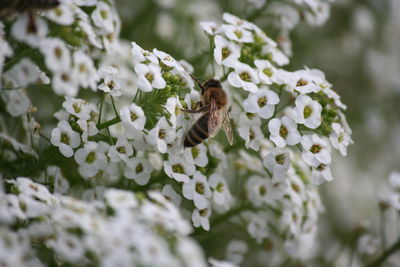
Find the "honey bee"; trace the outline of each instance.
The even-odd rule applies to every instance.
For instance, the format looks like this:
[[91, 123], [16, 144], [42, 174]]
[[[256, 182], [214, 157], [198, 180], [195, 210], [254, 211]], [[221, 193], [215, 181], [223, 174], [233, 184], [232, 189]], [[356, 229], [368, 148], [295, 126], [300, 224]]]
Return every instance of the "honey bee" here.
[[59, 0], [0, 0], [0, 20], [4, 19], [9, 17], [17, 12], [33, 11], [38, 10], [45, 10], [57, 7], [60, 3]]
[[227, 137], [228, 141], [232, 146], [233, 142], [233, 135], [229, 116], [227, 110], [228, 103], [226, 94], [222, 89], [220, 81], [213, 79], [209, 79], [203, 84], [196, 78], [192, 76], [192, 77], [198, 84], [201, 89], [201, 96], [202, 100], [197, 103], [194, 109], [183, 109], [184, 112], [193, 113], [204, 113], [192, 126], [187, 133], [184, 139], [184, 147], [193, 147], [201, 143], [209, 137], [215, 137], [222, 127]]

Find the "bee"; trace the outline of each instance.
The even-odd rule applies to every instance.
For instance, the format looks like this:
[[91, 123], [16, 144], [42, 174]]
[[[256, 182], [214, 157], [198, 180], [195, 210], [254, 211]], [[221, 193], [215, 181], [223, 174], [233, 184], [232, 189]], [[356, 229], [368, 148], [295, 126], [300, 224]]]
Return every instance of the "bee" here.
[[184, 147], [193, 147], [201, 143], [209, 137], [215, 137], [222, 127], [231, 146], [233, 143], [233, 135], [229, 116], [227, 111], [228, 103], [226, 94], [222, 89], [220, 81], [215, 79], [210, 79], [202, 84], [198, 79], [192, 76], [192, 77], [198, 84], [201, 89], [201, 96], [202, 100], [197, 103], [194, 109], [183, 109], [184, 112], [193, 113], [204, 113], [192, 126], [187, 133], [184, 139]]
[[46, 10], [51, 9], [56, 7], [60, 4], [60, 0], [0, 0], [0, 20], [6, 18], [10, 17], [13, 13], [20, 12], [40, 10]]

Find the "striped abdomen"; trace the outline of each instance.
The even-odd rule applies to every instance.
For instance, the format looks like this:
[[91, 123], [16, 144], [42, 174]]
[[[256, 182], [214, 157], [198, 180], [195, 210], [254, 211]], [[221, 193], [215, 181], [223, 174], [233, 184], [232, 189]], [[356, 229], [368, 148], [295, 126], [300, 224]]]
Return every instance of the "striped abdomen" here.
[[0, 10], [7, 9], [14, 11], [19, 11], [21, 12], [26, 11], [30, 9], [48, 9], [56, 7], [60, 4], [59, 0], [2, 0], [1, 3]]
[[195, 122], [189, 131], [186, 135], [184, 141], [184, 147], [193, 147], [199, 144], [209, 137], [208, 126], [209, 115], [210, 114], [206, 113]]

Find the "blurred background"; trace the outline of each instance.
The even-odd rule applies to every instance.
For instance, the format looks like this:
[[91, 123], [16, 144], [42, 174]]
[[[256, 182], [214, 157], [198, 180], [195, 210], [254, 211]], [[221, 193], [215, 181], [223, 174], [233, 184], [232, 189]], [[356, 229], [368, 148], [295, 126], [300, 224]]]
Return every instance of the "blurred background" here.
[[[338, 153], [335, 157], [333, 168], [334, 181], [323, 185], [321, 191], [325, 212], [321, 217], [320, 238], [321, 243], [333, 250], [327, 251], [334, 257], [336, 252], [339, 256], [342, 245], [350, 247], [355, 245], [352, 237], [356, 230], [365, 227], [378, 235], [384, 220], [394, 220], [393, 214], [386, 214], [383, 219], [378, 208], [378, 195], [386, 193], [388, 175], [393, 171], [400, 171], [400, 16], [400, 0], [347, 0], [327, 1], [326, 9], [321, 12], [325, 17], [311, 19], [301, 12], [285, 8], [285, 1], [259, 0], [164, 0], [130, 1], [118, 0], [117, 5], [122, 22], [121, 37], [129, 41], [134, 41], [144, 48], [150, 50], [156, 48], [165, 51], [177, 59], [185, 59], [194, 66], [196, 75], [206, 78], [210, 73], [207, 63], [209, 55], [208, 39], [197, 24], [201, 21], [222, 21], [222, 12], [228, 12], [252, 21], [277, 41], [287, 54], [291, 55], [291, 64], [287, 67], [288, 71], [305, 67], [321, 69], [348, 107], [346, 116], [353, 131], [354, 144], [350, 148], [347, 158], [342, 158]], [[391, 229], [386, 229], [388, 242], [393, 242], [399, 232], [392, 234]], [[328, 239], [338, 241], [328, 244], [323, 242]]]

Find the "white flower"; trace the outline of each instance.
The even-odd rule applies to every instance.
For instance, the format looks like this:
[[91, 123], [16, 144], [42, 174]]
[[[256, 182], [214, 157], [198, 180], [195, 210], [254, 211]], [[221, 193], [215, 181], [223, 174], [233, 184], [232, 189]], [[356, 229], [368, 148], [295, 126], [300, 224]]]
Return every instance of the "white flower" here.
[[155, 127], [149, 131], [148, 135], [146, 137], [147, 142], [152, 145], [156, 146], [157, 150], [162, 153], [166, 153], [168, 148], [168, 145], [172, 143], [175, 139], [176, 138], [176, 134], [175, 129], [170, 126], [169, 125], [165, 117], [161, 117], [163, 118], [160, 118]]
[[60, 152], [66, 157], [72, 157], [74, 152], [73, 153], [73, 148], [77, 148], [80, 144], [80, 137], [79, 133], [73, 130], [72, 129], [70, 125], [67, 121], [61, 121], [57, 124], [57, 128], [54, 128], [51, 133], [51, 142], [54, 146], [59, 147]]
[[183, 182], [185, 183], [190, 181], [190, 180], [189, 176], [193, 175], [195, 173], [196, 169], [194, 165], [190, 163], [188, 163], [184, 157], [175, 155], [170, 155], [168, 161], [164, 161], [163, 164], [165, 173], [170, 177], [173, 178], [179, 182]]
[[265, 55], [269, 55], [274, 63], [275, 63], [279, 66], [285, 65], [289, 63], [289, 59], [280, 49], [275, 46], [269, 45], [264, 45], [263, 48], [262, 53]]
[[238, 88], [242, 88], [247, 91], [254, 93], [256, 93], [258, 89], [257, 85], [259, 81], [258, 75], [256, 71], [248, 65], [243, 63], [238, 62], [234, 67], [234, 71], [229, 74], [228, 76], [228, 80], [231, 85]]
[[227, 261], [223, 261], [214, 259], [213, 258], [209, 258], [209, 263], [210, 263], [212, 267], [237, 267], [236, 265]]
[[174, 97], [169, 97], [165, 105], [166, 110], [170, 113], [171, 117], [170, 115], [169, 121], [172, 123], [173, 127], [181, 126], [184, 122], [185, 121], [184, 119], [185, 115], [182, 111], [182, 106], [178, 97], [176, 96]]
[[110, 93], [111, 96], [115, 96], [116, 97], [121, 96], [122, 93], [120, 89], [121, 89], [121, 82], [118, 75], [118, 71], [116, 68], [109, 66], [104, 66], [99, 69], [98, 73], [100, 77], [105, 81], [99, 85], [98, 88], [99, 89], [106, 93]]
[[352, 140], [348, 132], [346, 132], [344, 128], [338, 123], [332, 123], [332, 128], [333, 132], [330, 135], [330, 140], [333, 147], [339, 150], [342, 156], [346, 156], [347, 154], [347, 148], [352, 142]]
[[198, 171], [194, 173], [193, 178], [189, 181], [184, 183], [182, 188], [182, 192], [185, 198], [192, 200], [197, 209], [201, 210], [209, 206], [209, 202], [208, 200], [211, 196], [211, 191], [206, 177], [199, 172]]
[[126, 162], [127, 162], [130, 156], [132, 156], [133, 152], [133, 148], [131, 144], [128, 141], [126, 137], [122, 135], [118, 137], [117, 142], [115, 145], [111, 146], [107, 154], [111, 161], [112, 162], [119, 162], [122, 160]]
[[258, 114], [262, 118], [266, 119], [271, 118], [275, 110], [275, 105], [278, 104], [280, 100], [278, 96], [274, 91], [270, 90], [266, 87], [261, 87], [259, 90], [249, 94], [248, 98], [244, 100], [243, 105], [246, 112], [254, 113]]
[[148, 92], [152, 91], [153, 88], [160, 89], [161, 89], [165, 88], [166, 84], [166, 83], [161, 74], [161, 70], [160, 66], [153, 64], [146, 65], [140, 63], [135, 65], [134, 69], [138, 76], [137, 84], [140, 90], [145, 91], [143, 92]]
[[53, 184], [54, 188], [54, 194], [64, 194], [68, 192], [69, 187], [69, 183], [67, 179], [62, 175], [61, 169], [55, 166], [48, 166], [46, 170], [46, 175], [48, 180]]
[[90, 113], [91, 111], [86, 100], [66, 96], [64, 101], [62, 105], [67, 112], [72, 115], [77, 117], [77, 118], [86, 120], [90, 119]]
[[123, 123], [125, 128], [143, 131], [146, 120], [146, 118], [143, 111], [141, 107], [136, 105], [137, 104], [132, 103], [132, 104], [128, 106], [124, 106], [124, 107], [120, 109], [120, 116], [121, 120]]
[[107, 189], [104, 194], [104, 197], [106, 201], [106, 203], [114, 209], [118, 211], [123, 211], [129, 209], [135, 208], [138, 206], [138, 202], [135, 196], [132, 192], [125, 191], [117, 189], [114, 189], [110, 188], [112, 189]]
[[318, 167], [314, 167], [313, 166], [311, 176], [312, 174], [312, 182], [315, 184], [319, 185], [325, 181], [332, 181], [333, 179], [331, 171], [330, 166], [322, 163], [317, 166]]
[[240, 47], [234, 43], [232, 42], [227, 41], [226, 39], [221, 36], [217, 35], [214, 40], [215, 45], [214, 52], [214, 58], [216, 62], [220, 65], [223, 65], [229, 67], [233, 67], [238, 64], [238, 60], [240, 56]]
[[247, 195], [250, 201], [256, 206], [260, 206], [263, 204], [267, 203], [271, 203], [271, 199], [270, 198], [271, 192], [273, 189], [270, 179], [259, 177], [261, 176], [251, 176], [248, 181], [247, 180], [246, 187]]
[[161, 192], [167, 200], [171, 201], [176, 207], [180, 207], [181, 200], [181, 196], [176, 192], [170, 184], [165, 184], [167, 185], [164, 185], [161, 191]]
[[82, 136], [81, 136], [83, 141], [86, 142], [88, 141], [88, 137], [96, 135], [99, 131], [96, 126], [96, 122], [92, 121], [93, 120], [80, 119], [78, 120], [77, 121], [77, 125], [78, 124], [82, 131]]
[[248, 216], [250, 220], [247, 226], [247, 230], [251, 237], [253, 237], [256, 241], [256, 242], [260, 244], [263, 240], [269, 236], [269, 232], [267, 231], [267, 227], [268, 219], [261, 213], [257, 214], [253, 213]]
[[394, 191], [400, 191], [400, 172], [394, 171], [392, 171], [389, 175], [389, 182], [390, 188]]
[[213, 35], [217, 33], [217, 28], [218, 30], [217, 24], [214, 22], [200, 22], [199, 24], [200, 26], [206, 34], [211, 35]]
[[55, 93], [58, 95], [76, 96], [78, 94], [79, 88], [78, 84], [76, 79], [74, 79], [73, 75], [74, 74], [69, 71], [64, 71], [60, 72], [57, 72], [53, 74], [52, 83], [52, 87]]
[[215, 173], [210, 176], [209, 181], [210, 186], [213, 191], [213, 199], [215, 203], [226, 208], [228, 208], [231, 203], [232, 197], [227, 183], [223, 176], [217, 173]]
[[282, 70], [276, 68], [267, 60], [254, 60], [254, 64], [255, 64], [259, 72], [258, 71], [260, 82], [269, 85], [275, 83], [279, 84], [283, 84], [285, 82], [284, 77], [282, 74]]
[[193, 163], [198, 166], [201, 167], [205, 167], [208, 163], [207, 149], [205, 145], [203, 144], [199, 144], [199, 145], [189, 148], [185, 148], [183, 154], [186, 159], [189, 163]]
[[297, 125], [295, 121], [291, 117], [287, 116], [283, 116], [282, 118], [278, 119], [279, 118], [274, 118], [269, 121], [268, 126], [270, 134], [270, 140], [274, 142], [276, 146], [281, 147], [288, 145], [294, 145], [300, 142], [301, 136], [297, 129]]
[[131, 42], [132, 47], [131, 52], [133, 56], [133, 59], [134, 63], [139, 63], [148, 61], [152, 63], [157, 65], [158, 64], [158, 60], [156, 56], [152, 53], [142, 48], [134, 42]]
[[239, 26], [249, 30], [254, 30], [256, 26], [252, 23], [245, 20], [243, 20], [231, 14], [227, 13], [223, 13], [223, 20], [228, 23], [235, 26]]
[[110, 33], [114, 31], [113, 16], [109, 5], [102, 1], [98, 1], [96, 5], [96, 9], [93, 11], [91, 15], [94, 25], [104, 30], [105, 32]]
[[244, 241], [238, 240], [233, 240], [229, 242], [229, 243], [226, 250], [226, 258], [230, 261], [236, 264], [240, 264], [243, 261], [244, 255], [248, 250], [248, 246], [247, 245]]
[[256, 151], [258, 151], [260, 147], [261, 142], [264, 138], [264, 136], [261, 130], [260, 125], [261, 123], [259, 118], [255, 117], [251, 120], [247, 119], [247, 116], [248, 115], [244, 114], [240, 116], [240, 121], [239, 125], [241, 125], [238, 129], [239, 136], [244, 140], [245, 140], [245, 144], [246, 148], [250, 148]]
[[320, 126], [321, 122], [321, 114], [322, 108], [321, 104], [314, 100], [310, 97], [306, 95], [299, 95], [296, 100], [295, 103], [294, 113], [294, 117], [293, 117], [296, 122], [300, 124], [303, 124], [309, 128], [314, 129]]
[[8, 71], [7, 73], [11, 79], [12, 79], [16, 82], [18, 87], [24, 87], [28, 85], [37, 81], [39, 77], [40, 71], [37, 65], [28, 58], [24, 58], [21, 60]]
[[371, 255], [378, 252], [381, 245], [381, 243], [380, 239], [372, 236], [368, 234], [364, 234], [358, 239], [357, 243], [357, 247], [358, 251], [362, 253], [362, 254]]
[[211, 209], [208, 205], [206, 208], [200, 210], [196, 209], [195, 208], [192, 214], [192, 221], [194, 226], [197, 227], [201, 226], [203, 229], [207, 231], [211, 229], [210, 228], [209, 218], [211, 214]]
[[108, 161], [107, 160], [106, 152], [108, 151], [109, 145], [104, 142], [95, 143], [97, 142], [88, 142], [84, 144], [84, 148], [81, 148], [76, 151], [74, 157], [75, 161], [79, 164], [79, 171], [82, 176], [87, 178], [95, 176], [99, 170], [105, 170], [107, 166]]
[[81, 50], [77, 50], [73, 55], [74, 67], [74, 72], [76, 75], [76, 79], [82, 87], [87, 88], [89, 87], [91, 90], [96, 91], [97, 89], [97, 83], [100, 79], [97, 73], [97, 71], [91, 58], [85, 53]]
[[275, 148], [265, 157], [263, 161], [263, 165], [273, 174], [273, 177], [281, 177], [285, 175], [289, 168], [290, 158], [289, 150], [282, 148]]
[[60, 5], [46, 12], [45, 13], [46, 17], [51, 20], [57, 23], [57, 24], [66, 25], [71, 25], [74, 21], [74, 16], [73, 11], [71, 5], [64, 4], [60, 4]]
[[4, 99], [6, 103], [6, 109], [9, 114], [15, 117], [17, 117], [28, 113], [31, 106], [31, 102], [28, 96], [23, 91], [19, 90], [11, 90], [4, 93], [3, 92]]
[[17, 40], [25, 42], [29, 45], [33, 47], [37, 47], [42, 39], [47, 35], [48, 29], [46, 22], [37, 16], [31, 17], [28, 13], [24, 13], [19, 15], [17, 20], [12, 24], [11, 31], [12, 36]]
[[40, 52], [44, 55], [45, 61], [47, 68], [54, 72], [58, 73], [64, 71], [69, 71], [71, 66], [71, 56], [70, 51], [67, 47], [66, 43], [62, 40], [58, 38], [48, 38], [41, 41], [39, 46]]
[[124, 171], [124, 176], [128, 178], [129, 179], [133, 179], [136, 183], [140, 185], [144, 185], [147, 184], [151, 176], [153, 169], [152, 165], [148, 162], [148, 160], [142, 158], [134, 157], [135, 158], [131, 158], [126, 161], [127, 167]]
[[158, 49], [153, 49], [153, 53], [159, 58], [162, 63], [171, 68], [175, 69], [179, 72], [184, 72], [185, 70], [175, 59], [168, 54], [162, 51], [156, 50]]
[[240, 26], [238, 26], [223, 24], [220, 29], [222, 33], [223, 32], [227, 38], [235, 42], [244, 43], [249, 43], [253, 42], [253, 36], [251, 32], [247, 30]]
[[82, 11], [83, 15], [84, 14], [83, 18], [80, 19], [78, 23], [79, 27], [85, 35], [87, 39], [88, 43], [99, 49], [101, 49], [104, 47], [103, 46], [98, 39], [96, 34], [90, 22], [89, 21], [87, 14]]
[[327, 141], [315, 134], [311, 135], [306, 135], [302, 136], [301, 143], [304, 150], [302, 153], [302, 158], [308, 165], [316, 167], [322, 163], [326, 165], [331, 163], [331, 157], [329, 147]]
[[56, 234], [55, 240], [48, 240], [47, 245], [55, 251], [55, 253], [63, 259], [69, 262], [78, 262], [83, 260], [85, 253], [85, 248], [83, 243], [81, 239], [73, 234], [64, 231]]

